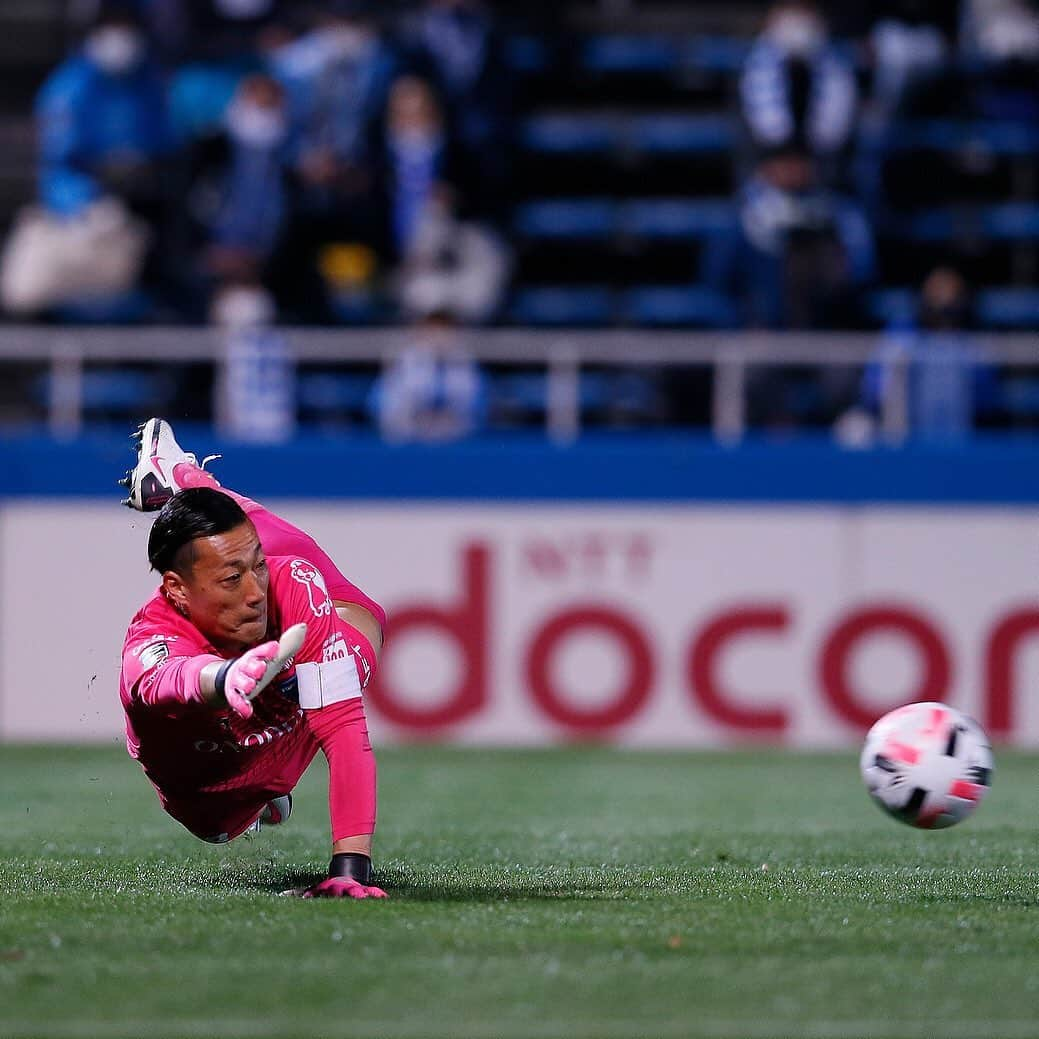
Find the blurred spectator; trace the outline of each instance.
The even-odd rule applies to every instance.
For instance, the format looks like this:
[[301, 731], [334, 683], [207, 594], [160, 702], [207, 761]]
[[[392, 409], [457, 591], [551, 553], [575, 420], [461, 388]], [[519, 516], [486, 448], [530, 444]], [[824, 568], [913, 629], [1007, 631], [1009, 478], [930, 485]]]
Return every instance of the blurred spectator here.
[[960, 21], [958, 0], [885, 0], [870, 6], [874, 16], [868, 34], [873, 67], [872, 96], [879, 117], [886, 118], [896, 115], [908, 95], [937, 79], [951, 60]]
[[139, 216], [158, 228], [164, 216], [167, 191], [165, 161], [172, 147], [160, 77], [149, 58], [147, 41], [138, 16], [121, 3], [103, 6], [92, 22], [81, 48], [53, 72], [40, 90], [36, 107], [40, 152], [39, 185], [41, 208], [27, 207], [19, 216], [5, 250], [0, 294], [7, 309], [26, 314], [62, 307], [83, 306], [83, 313], [65, 312], [67, 319], [104, 320], [138, 320], [147, 310], [147, 299], [136, 290], [152, 235]]
[[[288, 7], [286, 0], [121, 0], [122, 7], [133, 11], [142, 23], [164, 63], [173, 66], [187, 62], [241, 60], [255, 54], [258, 33], [277, 20]], [[73, 26], [89, 23], [106, 0], [69, 0], [69, 16]]]
[[881, 220], [893, 210], [908, 205], [940, 201], [934, 197], [934, 183], [953, 183], [944, 156], [932, 152], [924, 155], [891, 147], [906, 130], [903, 120], [938, 118], [960, 119], [970, 117], [954, 53], [960, 18], [960, 0], [888, 0], [870, 7], [872, 16], [866, 25], [872, 69], [871, 103], [866, 110], [856, 163], [857, 193], [875, 219]]
[[472, 209], [485, 217], [499, 217], [507, 206], [511, 135], [511, 100], [513, 84], [504, 50], [504, 41], [496, 30], [492, 13], [482, 0], [427, 0], [422, 11], [405, 24], [404, 37], [409, 57], [416, 70], [432, 79], [441, 97], [445, 98], [447, 119], [468, 163], [480, 171], [467, 201]]
[[131, 216], [123, 204], [112, 197], [96, 200], [71, 217], [58, 216], [40, 207], [28, 206], [19, 212], [0, 259], [0, 304], [13, 315], [28, 316], [69, 306], [77, 309], [59, 315], [68, 320], [106, 321], [135, 320], [145, 316], [149, 302], [134, 291], [151, 237], [146, 226]]
[[450, 191], [464, 204], [470, 182], [461, 166], [460, 158], [450, 139], [439, 103], [428, 82], [414, 76], [402, 76], [394, 81], [389, 93], [385, 121], [386, 125], [379, 178], [380, 190], [385, 193], [387, 235], [392, 256], [403, 256], [411, 250], [422, 215], [437, 195]]
[[1034, 5], [1026, 0], [966, 0], [962, 31], [961, 46], [966, 55], [995, 63], [1024, 59], [1031, 61], [1039, 54], [1039, 16]]
[[835, 430], [838, 438], [851, 446], [863, 446], [873, 439], [891, 393], [895, 392], [895, 372], [901, 369], [905, 377], [907, 432], [910, 437], [935, 442], [960, 440], [970, 434], [977, 418], [993, 411], [999, 403], [999, 389], [994, 368], [986, 359], [969, 330], [972, 299], [962, 275], [948, 267], [938, 267], [929, 274], [922, 285], [918, 316], [912, 326], [887, 333], [874, 361], [868, 365], [863, 378], [859, 407], [842, 417]]
[[371, 140], [377, 120], [383, 109], [395, 65], [393, 54], [383, 41], [370, 6], [362, 0], [328, 0], [314, 11], [311, 30], [267, 53], [271, 72], [286, 88], [294, 132], [294, 143], [299, 174], [313, 205], [328, 209], [362, 195], [369, 189]]
[[730, 235], [712, 242], [705, 257], [704, 272], [708, 284], [734, 299], [745, 327], [776, 329], [815, 329], [853, 327], [859, 322], [860, 293], [873, 277], [875, 260], [872, 233], [864, 213], [854, 201], [821, 186], [813, 159], [802, 151], [780, 151], [762, 160], [738, 196], [736, 217]]
[[382, 438], [392, 442], [418, 441], [439, 442], [459, 439], [478, 431], [485, 422], [487, 407], [486, 377], [474, 360], [459, 343], [455, 318], [448, 309], [434, 308], [418, 320], [413, 341], [380, 376], [373, 390], [371, 405]]
[[838, 174], [838, 161], [851, 142], [854, 133], [857, 104], [857, 86], [853, 64], [831, 45], [826, 22], [819, 6], [809, 0], [782, 0], [771, 7], [763, 31], [749, 53], [740, 81], [741, 108], [753, 148], [758, 154], [795, 147], [806, 151], [821, 161], [827, 178]]
[[162, 202], [161, 161], [172, 148], [161, 79], [148, 54], [148, 43], [139, 19], [120, 3], [103, 7], [90, 27], [81, 49], [55, 69], [40, 91], [36, 107], [41, 149], [40, 188], [43, 203], [55, 213], [71, 215], [103, 196], [115, 196], [146, 215], [155, 216]]
[[396, 298], [401, 311], [408, 317], [442, 311], [467, 324], [486, 322], [494, 317], [501, 304], [508, 281], [511, 263], [508, 249], [498, 235], [485, 226], [457, 219], [450, 194], [446, 192], [430, 197], [419, 219], [414, 234], [395, 276]]
[[373, 165], [377, 160], [378, 127], [395, 67], [394, 54], [384, 42], [369, 5], [359, 0], [332, 0], [311, 12], [310, 29], [297, 38], [283, 42], [267, 52], [268, 69], [286, 90], [290, 119], [289, 152], [296, 183], [290, 233], [279, 253], [277, 277], [280, 298], [297, 320], [333, 321], [340, 316], [332, 298], [340, 289], [327, 283], [324, 257], [330, 248], [362, 246], [377, 253], [383, 251], [384, 227]]
[[292, 438], [296, 427], [295, 368], [286, 339], [273, 325], [276, 314], [273, 298], [261, 285], [243, 280], [225, 284], [214, 297], [210, 318], [222, 331], [224, 354], [217, 408], [221, 430], [227, 437], [257, 443], [280, 443]]
[[262, 74], [244, 79], [227, 109], [222, 130], [198, 141], [192, 148], [190, 182], [184, 209], [194, 241], [191, 253], [200, 252], [200, 262], [186, 265], [209, 281], [261, 280], [283, 232], [290, 204], [291, 183], [287, 158], [288, 116], [283, 90], [276, 80]]
[[1016, 120], [1035, 124], [1039, 119], [1039, 12], [1036, 5], [1025, 0], [968, 0], [961, 42], [965, 54], [975, 62], [969, 98], [978, 118], [997, 120]]

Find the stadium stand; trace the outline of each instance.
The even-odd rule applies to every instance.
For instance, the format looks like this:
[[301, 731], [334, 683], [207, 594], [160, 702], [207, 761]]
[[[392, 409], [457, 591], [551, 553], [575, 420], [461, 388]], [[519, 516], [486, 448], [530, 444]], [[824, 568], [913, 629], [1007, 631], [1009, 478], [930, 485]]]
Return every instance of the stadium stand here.
[[[43, 321], [198, 323], [207, 319], [206, 295], [233, 284], [261, 282], [274, 294], [282, 323], [369, 325], [418, 320], [441, 303], [402, 306], [399, 285], [410, 264], [400, 247], [402, 225], [417, 226], [416, 207], [447, 202], [447, 218], [458, 228], [477, 227], [511, 275], [508, 291], [479, 311], [504, 326], [729, 330], [756, 327], [738, 298], [710, 277], [709, 258], [751, 218], [739, 198], [769, 149], [755, 138], [739, 84], [751, 61], [759, 71], [781, 3], [496, 5], [469, 4], [457, 22], [421, 2], [376, 6], [329, 1], [324, 19], [309, 22], [291, 5], [272, 4], [261, 25], [233, 26], [234, 54], [216, 54], [204, 37], [153, 38], [154, 50], [167, 64], [172, 114], [189, 156], [214, 128], [213, 119], [243, 76], [264, 69], [285, 85], [291, 111], [320, 112], [319, 91], [348, 95], [345, 76], [372, 77], [368, 88], [383, 110], [358, 113], [348, 161], [303, 154], [311, 123], [273, 144], [271, 181], [284, 196], [266, 227], [286, 236], [269, 259], [226, 248], [218, 256], [158, 225], [143, 275], [150, 292], [126, 294], [115, 309], [101, 300], [70, 300], [34, 315]], [[1039, 92], [1027, 52], [1006, 59], [987, 52], [964, 0], [962, 25], [946, 11], [937, 23], [901, 26], [918, 51], [917, 78], [883, 63], [894, 23], [829, 5], [832, 67], [852, 70], [859, 103], [846, 163], [819, 169], [828, 189], [859, 204], [872, 229], [875, 271], [853, 287], [857, 302], [827, 312], [848, 329], [903, 327], [915, 320], [921, 282], [939, 263], [957, 267], [973, 290], [972, 321], [977, 330], [1025, 330], [1039, 319]], [[5, 229], [35, 194], [31, 104], [43, 80], [76, 45], [93, 3], [12, 1], [0, 9], [0, 50], [9, 74], [0, 102], [0, 224]], [[297, 386], [305, 422], [363, 421], [372, 372], [303, 371]], [[446, 124], [413, 152], [407, 135], [385, 136], [385, 98], [391, 78], [405, 74], [427, 77], [444, 109]], [[239, 159], [226, 159], [201, 186], [218, 194], [223, 175], [264, 190]], [[185, 199], [195, 206], [192, 160], [172, 178], [172, 212]], [[535, 395], [516, 372], [503, 409], [526, 414]], [[779, 273], [820, 259], [810, 252], [777, 256]], [[103, 412], [105, 377], [93, 374], [88, 397]], [[118, 412], [127, 390], [113, 374], [109, 402]], [[195, 281], [172, 273], [195, 264], [206, 273]], [[337, 198], [350, 200], [334, 221], [324, 219]], [[428, 284], [441, 284], [449, 273], [439, 260]], [[780, 65], [769, 65], [761, 83], [775, 82]], [[399, 190], [383, 192], [389, 169]], [[188, 227], [206, 224], [195, 207]]]

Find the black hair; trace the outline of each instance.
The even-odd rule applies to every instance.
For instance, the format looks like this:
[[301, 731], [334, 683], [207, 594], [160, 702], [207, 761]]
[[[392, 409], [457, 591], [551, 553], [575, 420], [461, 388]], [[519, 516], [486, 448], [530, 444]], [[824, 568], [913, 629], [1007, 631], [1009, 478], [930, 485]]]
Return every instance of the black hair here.
[[247, 521], [247, 515], [233, 498], [211, 488], [192, 488], [177, 493], [162, 507], [150, 531], [148, 543], [148, 557], [153, 569], [160, 574], [172, 569], [183, 576], [190, 570], [195, 558], [191, 546], [195, 539], [226, 533]]

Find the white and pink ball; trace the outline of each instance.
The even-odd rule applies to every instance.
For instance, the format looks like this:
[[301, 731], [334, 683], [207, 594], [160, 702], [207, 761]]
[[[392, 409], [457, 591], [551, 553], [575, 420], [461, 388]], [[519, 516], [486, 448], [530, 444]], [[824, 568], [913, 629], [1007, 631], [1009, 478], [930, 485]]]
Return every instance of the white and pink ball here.
[[926, 829], [947, 828], [965, 819], [977, 808], [991, 784], [993, 759], [989, 738], [978, 723], [958, 710], [941, 703], [924, 702], [906, 705], [887, 714], [876, 722], [867, 735], [860, 760], [862, 778], [872, 798], [888, 814], [909, 825]]

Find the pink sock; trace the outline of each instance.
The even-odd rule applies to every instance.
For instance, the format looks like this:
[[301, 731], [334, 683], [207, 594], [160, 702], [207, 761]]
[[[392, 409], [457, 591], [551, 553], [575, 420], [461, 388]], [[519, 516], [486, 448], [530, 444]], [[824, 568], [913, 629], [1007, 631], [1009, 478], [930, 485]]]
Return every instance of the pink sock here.
[[204, 487], [219, 488], [220, 484], [213, 475], [197, 466], [187, 462], [181, 462], [174, 467], [173, 474], [177, 485], [182, 489]]

